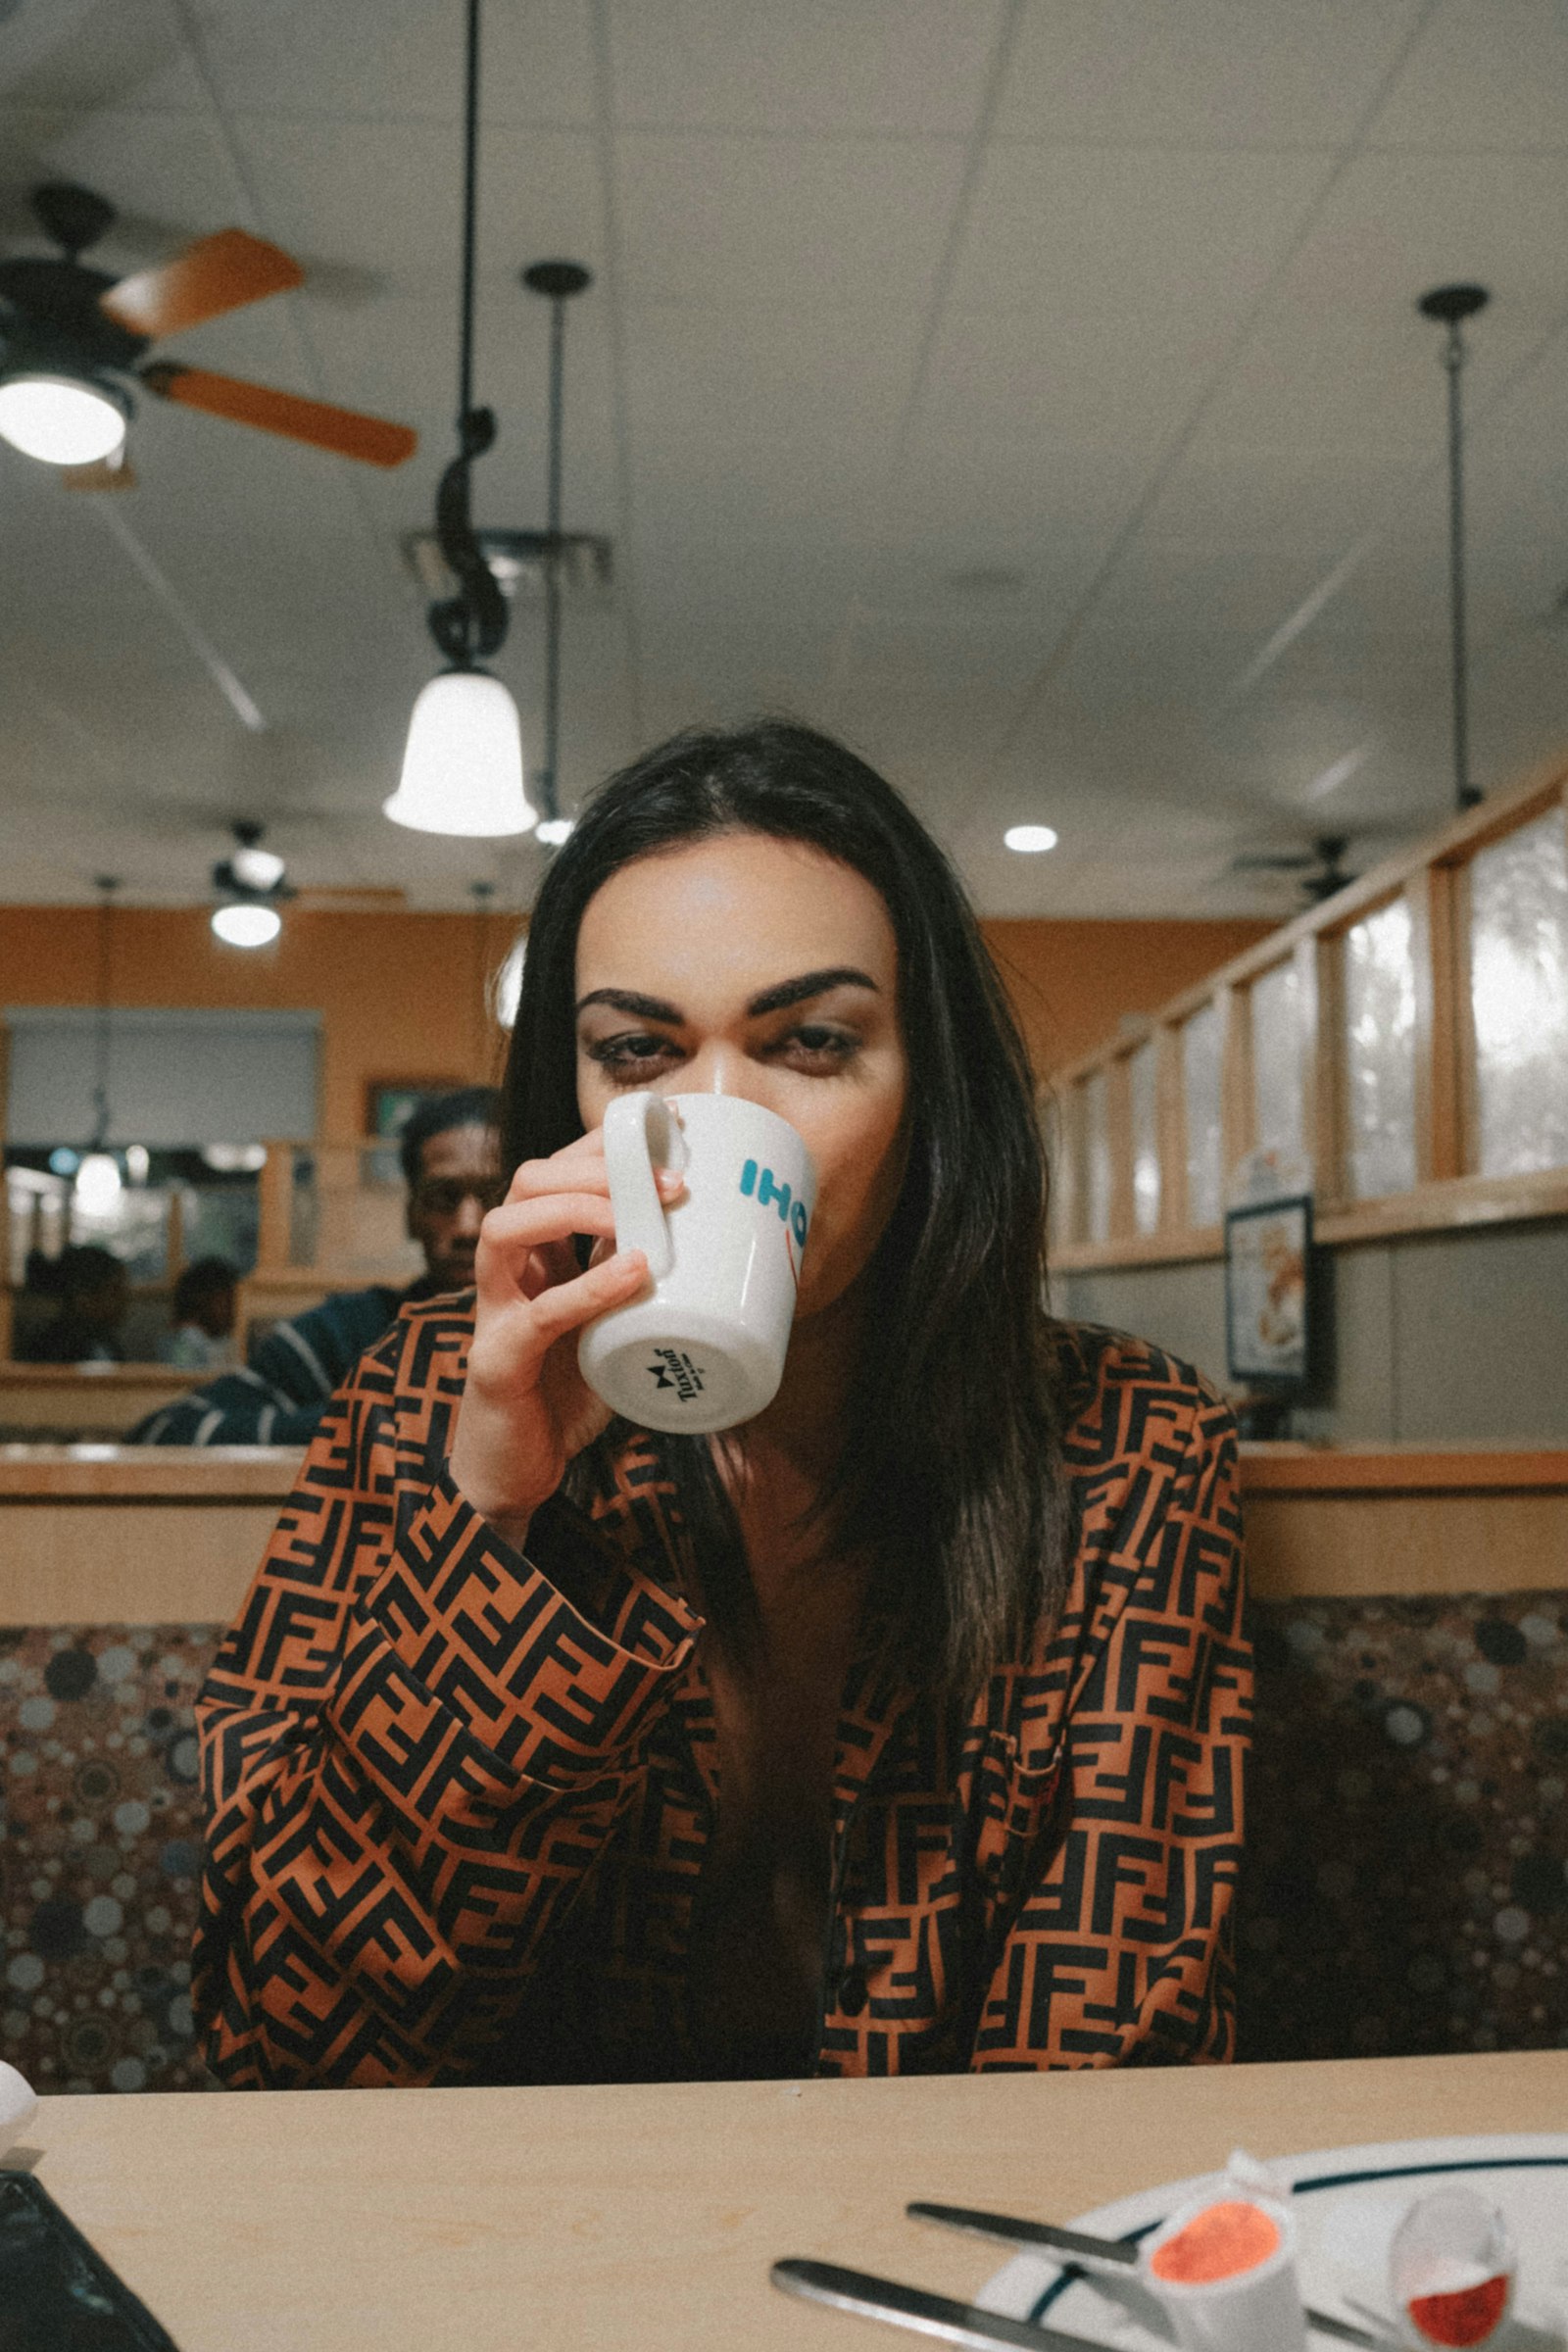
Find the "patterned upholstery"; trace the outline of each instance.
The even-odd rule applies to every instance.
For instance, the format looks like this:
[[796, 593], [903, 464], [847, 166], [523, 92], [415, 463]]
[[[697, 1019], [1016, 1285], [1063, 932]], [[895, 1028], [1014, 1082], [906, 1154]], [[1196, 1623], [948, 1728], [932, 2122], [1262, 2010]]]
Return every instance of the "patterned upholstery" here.
[[189, 1960], [201, 1834], [193, 1703], [221, 1628], [116, 1627], [0, 1631], [0, 1740], [6, 1752], [0, 1789], [0, 2047], [41, 2092], [200, 2088], [207, 2078], [190, 2034]]
[[1240, 2056], [1252, 2060], [1568, 2045], [1568, 1592], [1253, 1604], [1257, 1700], [1247, 1874], [1240, 1919]]
[[[1259, 1692], [1240, 1959], [1241, 2057], [1284, 2059], [1568, 2043], [1568, 1592], [1551, 1594], [1254, 1604]], [[191, 2040], [186, 1994], [198, 1835], [191, 1708], [220, 1628], [113, 1628], [0, 1634], [0, 1740], [7, 1749], [0, 1861], [0, 2047], [43, 2089], [195, 2088], [207, 2080]]]

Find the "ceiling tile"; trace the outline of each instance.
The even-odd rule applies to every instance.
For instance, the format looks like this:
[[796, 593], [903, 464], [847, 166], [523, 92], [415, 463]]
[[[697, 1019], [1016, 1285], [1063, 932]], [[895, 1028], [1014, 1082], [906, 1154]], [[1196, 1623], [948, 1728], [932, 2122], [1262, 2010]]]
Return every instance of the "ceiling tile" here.
[[1222, 333], [1237, 322], [1287, 253], [1333, 163], [1325, 153], [1198, 152], [1150, 148], [1068, 148], [998, 143], [986, 154], [949, 297], [952, 309], [1030, 313], [1066, 335], [1101, 318], [1145, 314], [1184, 333]]
[[[200, 18], [204, 53], [223, 106], [231, 110], [333, 120], [459, 122], [463, 93], [465, 12], [459, 0], [374, 0], [371, 6], [311, 0], [204, 0]], [[512, 0], [485, 13], [481, 49], [484, 121], [498, 123], [578, 125], [592, 121], [593, 65], [586, 0]]]
[[169, 0], [47, 0], [47, 4], [12, 8], [0, 22], [0, 102], [30, 108], [135, 111], [201, 111], [207, 104], [206, 91]]
[[[365, 290], [446, 295], [455, 303], [461, 249], [461, 147], [451, 126], [437, 122], [332, 122], [244, 114], [233, 124], [269, 235], [302, 256], [352, 265], [383, 281]], [[597, 154], [588, 133], [543, 130], [514, 144], [492, 139], [482, 151], [478, 216], [479, 268], [490, 301], [515, 285], [515, 271], [542, 256], [564, 254], [601, 269], [603, 244]]]
[[781, 8], [775, 0], [612, 0], [611, 19], [616, 121], [626, 126], [692, 129], [967, 135], [975, 121], [1003, 11], [999, 0], [806, 0]]
[[957, 143], [902, 139], [859, 140], [627, 134], [617, 141], [617, 178], [624, 246], [624, 283], [638, 301], [794, 307], [802, 303], [918, 306], [929, 299], [963, 167]]
[[995, 439], [1019, 448], [1036, 435], [1042, 442], [1116, 450], [1133, 463], [1149, 458], [1174, 439], [1225, 353], [1225, 336], [1217, 322], [1177, 313], [1101, 312], [1089, 318], [1054, 318], [1032, 309], [1013, 313], [948, 310], [934, 341], [918, 412], [919, 425], [952, 444], [971, 440], [982, 448]]
[[1186, 0], [1176, 9], [1165, 0], [1030, 0], [1016, 56], [998, 117], [999, 136], [1058, 140], [1222, 147], [1337, 145], [1348, 141], [1420, 14], [1421, 0], [1302, 0], [1296, 6], [1260, 8], [1255, 0]]
[[1479, 148], [1562, 153], [1568, 146], [1568, 20], [1558, 0], [1446, 0], [1424, 30], [1387, 101], [1367, 132], [1371, 145], [1463, 152]]

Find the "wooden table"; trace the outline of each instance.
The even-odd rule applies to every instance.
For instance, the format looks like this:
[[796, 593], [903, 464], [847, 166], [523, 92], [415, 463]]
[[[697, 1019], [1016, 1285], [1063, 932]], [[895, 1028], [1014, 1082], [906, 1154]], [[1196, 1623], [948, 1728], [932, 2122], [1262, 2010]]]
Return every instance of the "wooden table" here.
[[1568, 2125], [1568, 2051], [1189, 2071], [643, 2087], [48, 2098], [30, 2132], [40, 2178], [189, 2352], [493, 2352], [532, 2346], [555, 2352], [870, 2352], [899, 2338], [864, 2322], [802, 2306], [769, 2288], [768, 2264], [785, 2253], [828, 2258], [967, 2296], [1005, 2254], [904, 2220], [903, 2203], [918, 2195], [1065, 2219], [1137, 2187], [1214, 2167], [1240, 2142], [1263, 2157], [1413, 2135], [1559, 2130]]

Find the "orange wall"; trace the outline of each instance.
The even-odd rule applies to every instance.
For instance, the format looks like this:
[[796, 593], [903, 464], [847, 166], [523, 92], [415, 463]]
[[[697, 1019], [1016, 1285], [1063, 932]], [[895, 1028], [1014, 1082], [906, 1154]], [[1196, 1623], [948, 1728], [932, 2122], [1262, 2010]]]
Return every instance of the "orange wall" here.
[[[498, 965], [514, 936], [514, 916], [387, 911], [287, 911], [281, 938], [271, 949], [243, 952], [225, 948], [210, 933], [207, 908], [114, 910], [112, 997], [121, 1005], [317, 1009], [322, 1014], [321, 1135], [347, 1141], [364, 1133], [368, 1086], [387, 1080], [493, 1077], [501, 1041], [482, 1013], [481, 974]], [[1009, 987], [1038, 1068], [1045, 1073], [1108, 1038], [1125, 1012], [1148, 1013], [1267, 932], [1263, 922], [988, 921], [983, 929]], [[98, 914], [95, 907], [0, 906], [0, 1004], [79, 1004], [94, 1002]]]
[[981, 925], [1005, 981], [1038, 1072], [1045, 1076], [1112, 1038], [1124, 1014], [1147, 1015], [1279, 926], [1271, 922], [1235, 920], [996, 920]]
[[[283, 932], [273, 947], [253, 951], [230, 950], [213, 938], [207, 908], [118, 908], [113, 912], [111, 996], [118, 1005], [314, 1009], [322, 1015], [320, 1133], [327, 1140], [350, 1141], [365, 1133], [367, 1088], [375, 1081], [492, 1078], [501, 1039], [483, 1015], [480, 974], [498, 965], [514, 936], [516, 917], [462, 913], [285, 911]], [[0, 1004], [80, 1004], [95, 1002], [97, 909], [31, 906], [0, 907]]]

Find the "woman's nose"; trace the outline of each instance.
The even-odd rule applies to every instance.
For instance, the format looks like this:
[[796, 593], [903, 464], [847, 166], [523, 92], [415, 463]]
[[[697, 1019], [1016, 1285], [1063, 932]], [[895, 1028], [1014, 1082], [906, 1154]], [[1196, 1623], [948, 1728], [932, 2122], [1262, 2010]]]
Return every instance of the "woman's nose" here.
[[680, 1072], [679, 1093], [710, 1093], [753, 1101], [766, 1105], [765, 1073], [749, 1057], [722, 1041], [710, 1041], [703, 1045]]

